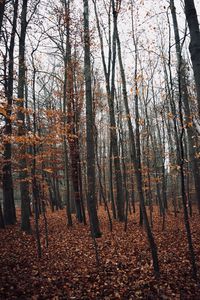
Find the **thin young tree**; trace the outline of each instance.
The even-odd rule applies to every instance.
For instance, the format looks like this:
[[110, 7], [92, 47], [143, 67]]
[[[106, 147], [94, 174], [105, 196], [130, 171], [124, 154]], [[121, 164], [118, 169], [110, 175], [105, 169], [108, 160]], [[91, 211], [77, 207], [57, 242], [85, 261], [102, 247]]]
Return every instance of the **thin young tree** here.
[[72, 221], [71, 210], [70, 206], [69, 179], [69, 175], [68, 168], [69, 164], [68, 160], [67, 137], [66, 127], [67, 121], [67, 115], [66, 117], [67, 109], [67, 68], [68, 62], [67, 57], [67, 53], [70, 46], [69, 43], [69, 12], [70, 14], [69, 7], [70, 3], [68, 0], [68, 4], [65, 0], [64, 3], [65, 11], [66, 17], [65, 15], [67, 26], [65, 26], [66, 34], [66, 46], [64, 58], [64, 74], [63, 95], [63, 111], [64, 117], [63, 115], [64, 121], [64, 135], [63, 139], [64, 153], [64, 178], [65, 200], [66, 204], [67, 222], [68, 226], [72, 226], [73, 222]]

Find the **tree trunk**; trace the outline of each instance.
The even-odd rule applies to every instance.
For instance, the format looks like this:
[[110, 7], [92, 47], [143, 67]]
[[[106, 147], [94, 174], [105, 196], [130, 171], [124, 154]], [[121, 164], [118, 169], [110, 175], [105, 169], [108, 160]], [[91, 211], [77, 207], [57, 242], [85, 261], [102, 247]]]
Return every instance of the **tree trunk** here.
[[113, 217], [115, 219], [117, 218], [116, 211], [115, 203], [114, 199], [113, 186], [113, 175], [112, 158], [113, 160], [112, 155], [113, 151], [112, 150], [112, 139], [110, 139], [110, 143], [109, 156], [109, 180], [110, 182], [109, 187], [110, 191], [109, 189], [110, 195], [111, 205]]
[[12, 125], [10, 117], [12, 113], [13, 97], [13, 80], [14, 58], [14, 50], [16, 30], [17, 25], [18, 5], [18, 0], [16, 0], [14, 4], [14, 9], [13, 22], [11, 36], [9, 51], [9, 57], [8, 76], [8, 80], [4, 80], [8, 83], [5, 86], [5, 91], [7, 99], [6, 119], [5, 117], [6, 124], [4, 133], [8, 138], [4, 146], [4, 151], [3, 156], [4, 160], [3, 169], [3, 179], [2, 177], [3, 185], [3, 192], [4, 214], [5, 224], [14, 224], [16, 221], [16, 216], [14, 200], [13, 182], [12, 173], [12, 164], [11, 160], [12, 156], [12, 150], [11, 143], [8, 141], [12, 134]]
[[75, 125], [75, 118], [76, 112], [74, 108], [74, 84], [73, 69], [73, 65], [71, 57], [70, 29], [70, 1], [67, 2], [65, 1], [66, 36], [66, 42], [65, 65], [65, 69], [66, 91], [63, 92], [66, 93], [67, 117], [68, 130], [67, 135], [70, 153], [71, 163], [71, 175], [74, 193], [74, 197], [76, 209], [77, 218], [79, 222], [83, 222], [83, 214], [81, 204], [81, 199], [79, 183], [79, 166], [78, 166], [80, 159], [78, 143], [78, 137], [76, 136]]
[[[67, 143], [67, 133], [66, 124], [67, 118], [66, 114], [67, 100], [67, 59], [66, 55], [67, 51], [68, 44], [67, 46], [68, 38], [68, 26], [66, 29], [66, 36], [67, 34], [66, 41], [66, 51], [64, 59], [64, 67], [65, 65], [64, 76], [63, 95], [63, 108], [64, 128], [63, 143], [64, 157], [64, 195], [66, 207], [67, 220], [67, 224], [70, 228], [73, 225], [71, 213], [70, 200], [69, 181], [69, 176], [68, 167], [69, 167]], [[69, 14], [67, 4], [65, 0], [65, 13]]]
[[98, 157], [98, 132], [96, 127], [95, 129], [95, 146], [96, 158], [98, 171], [99, 177], [99, 185], [100, 193], [100, 197], [102, 197], [105, 208], [105, 209], [107, 212], [109, 223], [110, 231], [112, 231], [112, 221], [109, 208], [105, 194], [102, 182], [102, 172], [100, 164]]
[[3, 215], [1, 203], [0, 204], [0, 228], [3, 229], [5, 228], [4, 216]]
[[4, 11], [5, 9], [5, 5], [6, 1], [5, 0], [1, 0], [0, 3], [0, 40], [1, 38], [1, 31], [3, 19]]
[[197, 96], [197, 100], [199, 116], [200, 116], [200, 33], [198, 19], [196, 9], [194, 4], [194, 0], [185, 0], [185, 13], [190, 33], [190, 43], [189, 47], [193, 69], [196, 88]]
[[89, 13], [88, 0], [83, 0], [84, 8], [84, 74], [85, 78], [86, 98], [86, 133], [87, 155], [87, 179], [88, 193], [87, 197], [88, 211], [90, 220], [92, 235], [95, 237], [100, 237], [101, 235], [97, 213], [96, 206], [95, 183], [95, 157], [94, 134], [94, 125], [93, 106], [91, 86], [91, 74], [90, 51], [90, 44], [89, 21]]
[[[27, 8], [28, 0], [23, 0], [22, 6], [21, 19], [21, 30], [19, 40], [19, 58], [18, 93], [18, 111], [17, 115], [18, 125], [18, 136], [24, 138], [26, 133], [25, 128], [25, 115], [23, 110], [24, 108], [24, 99], [25, 77], [25, 44], [27, 24], [27, 19], [26, 21], [27, 13]], [[19, 168], [20, 166], [19, 174], [20, 182], [21, 204], [21, 229], [29, 233], [31, 229], [30, 220], [30, 214], [29, 205], [30, 201], [29, 190], [28, 175], [26, 157], [26, 146], [22, 142], [19, 146], [21, 149], [20, 153]]]

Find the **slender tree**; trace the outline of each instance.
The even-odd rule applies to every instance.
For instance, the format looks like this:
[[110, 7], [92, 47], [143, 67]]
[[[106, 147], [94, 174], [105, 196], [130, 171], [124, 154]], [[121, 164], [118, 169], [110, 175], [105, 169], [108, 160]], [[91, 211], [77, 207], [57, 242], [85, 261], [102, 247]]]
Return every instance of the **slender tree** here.
[[64, 117], [63, 115], [64, 121], [64, 135], [63, 139], [64, 153], [64, 183], [65, 193], [64, 195], [66, 204], [67, 222], [68, 226], [72, 226], [72, 220], [70, 204], [69, 182], [69, 175], [68, 168], [69, 164], [68, 160], [67, 137], [66, 126], [67, 122], [67, 118], [66, 114], [67, 110], [66, 111], [67, 105], [67, 68], [68, 62], [67, 57], [67, 53], [70, 46], [69, 43], [69, 14], [70, 14], [69, 9], [70, 1], [67, 3], [68, 2], [64, 1], [65, 12], [66, 16], [65, 15], [66, 23], [67, 23], [65, 27], [66, 33], [66, 46], [64, 58], [64, 74], [63, 95], [63, 111]]
[[9, 57], [8, 56], [9, 61], [8, 66], [8, 76], [4, 79], [5, 92], [7, 99], [6, 115], [5, 118], [6, 124], [4, 133], [7, 138], [4, 147], [4, 151], [3, 158], [4, 156], [3, 173], [3, 192], [4, 212], [5, 224], [14, 224], [16, 221], [16, 217], [14, 199], [13, 183], [12, 172], [12, 161], [11, 163], [12, 155], [12, 148], [10, 140], [12, 133], [12, 123], [11, 119], [13, 102], [13, 84], [14, 62], [14, 54], [15, 40], [17, 23], [18, 9], [18, 0], [14, 1], [14, 7], [12, 27], [9, 49], [8, 53]]
[[37, 117], [36, 106], [36, 78], [37, 70], [35, 65], [34, 54], [36, 50], [37, 52], [37, 48], [39, 45], [39, 41], [38, 44], [36, 48], [32, 51], [31, 55], [33, 71], [32, 81], [33, 105], [33, 134], [34, 138], [33, 145], [31, 150], [33, 158], [31, 174], [32, 176], [32, 190], [34, 202], [34, 211], [35, 229], [36, 233], [37, 249], [38, 256], [40, 259], [42, 254], [40, 237], [39, 224], [40, 202], [40, 194], [39, 183], [36, 176], [37, 176], [36, 163], [37, 163], [36, 159], [37, 151], [36, 139], [37, 131], [37, 120], [36, 115]]
[[[18, 85], [18, 111], [17, 115], [18, 123], [18, 136], [24, 138], [26, 134], [25, 125], [25, 115], [24, 110], [25, 100], [24, 96], [25, 82], [25, 74], [26, 70], [25, 61], [25, 44], [27, 29], [27, 10], [28, 0], [23, 0], [22, 4], [21, 19], [21, 29], [19, 39], [19, 62]], [[21, 149], [20, 154], [20, 159], [19, 164], [20, 168], [19, 173], [20, 182], [21, 204], [21, 229], [29, 233], [31, 229], [30, 220], [30, 202], [29, 187], [27, 167], [26, 156], [26, 145], [22, 143], [19, 145]]]
[[[112, 156], [113, 154], [114, 166], [115, 170], [116, 188], [116, 200], [117, 216], [120, 221], [124, 221], [123, 184], [121, 171], [119, 149], [116, 126], [115, 113], [114, 105], [115, 89], [115, 77], [116, 55], [116, 29], [114, 26], [113, 32], [112, 51], [109, 43], [109, 53], [108, 66], [106, 65], [106, 61], [104, 51], [103, 39], [101, 31], [100, 24], [97, 11], [96, 1], [93, 0], [96, 18], [98, 33], [100, 42], [101, 50], [101, 54], [104, 73], [106, 84], [106, 89], [108, 101], [109, 108], [110, 126], [110, 149], [111, 153], [110, 158], [110, 173], [112, 177]], [[112, 199], [112, 186], [110, 186], [111, 192], [111, 196], [113, 211], [115, 217], [115, 211], [114, 202]], [[113, 14], [117, 19], [117, 10], [112, 5], [113, 9]], [[111, 56], [112, 54], [112, 71], [111, 68]], [[112, 185], [112, 180], [110, 184]], [[109, 18], [110, 20], [110, 15]], [[111, 81], [110, 79], [111, 76]]]

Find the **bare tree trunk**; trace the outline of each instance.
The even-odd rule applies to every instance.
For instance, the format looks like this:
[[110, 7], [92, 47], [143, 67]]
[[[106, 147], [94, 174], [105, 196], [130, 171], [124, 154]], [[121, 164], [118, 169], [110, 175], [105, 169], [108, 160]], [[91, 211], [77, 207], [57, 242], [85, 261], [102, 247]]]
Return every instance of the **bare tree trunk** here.
[[87, 199], [88, 209], [91, 227], [92, 236], [96, 237], [100, 237], [101, 235], [97, 213], [96, 206], [95, 183], [95, 158], [94, 135], [94, 122], [92, 97], [91, 84], [91, 74], [90, 51], [90, 43], [89, 20], [89, 13], [88, 0], [83, 0], [84, 8], [84, 67], [85, 82], [86, 92], [86, 132], [87, 154], [87, 180], [88, 192]]
[[109, 189], [110, 193], [111, 206], [112, 210], [113, 218], [116, 219], [117, 217], [115, 204], [113, 190], [113, 177], [112, 156], [113, 158], [112, 152], [113, 154], [112, 147], [112, 139], [110, 139], [109, 157], [109, 179], [110, 183], [109, 185], [110, 191]]
[[[69, 175], [68, 168], [69, 164], [68, 160], [67, 137], [66, 123], [67, 123], [66, 109], [67, 105], [67, 58], [65, 53], [64, 62], [65, 69], [64, 72], [64, 76], [63, 95], [63, 109], [64, 129], [63, 144], [64, 154], [64, 200], [66, 204], [67, 224], [70, 228], [72, 225], [72, 218], [71, 214], [70, 201], [69, 196], [70, 198], [69, 187]], [[67, 25], [66, 32], [67, 36], [66, 41], [66, 53], [67, 51], [68, 44], [67, 46], [68, 38], [68, 27]], [[66, 1], [65, 2], [65, 14], [69, 14]], [[66, 17], [68, 21], [68, 17], [66, 15]]]
[[3, 229], [5, 228], [5, 225], [3, 213], [1, 203], [0, 204], [0, 228]]
[[40, 200], [41, 202], [40, 195], [40, 187], [38, 182], [37, 179], [36, 160], [37, 150], [36, 140], [37, 126], [36, 121], [37, 123], [36, 116], [36, 86], [35, 88], [36, 80], [36, 69], [34, 59], [34, 53], [37, 49], [36, 47], [32, 52], [31, 54], [33, 70], [32, 90], [33, 94], [33, 127], [34, 141], [32, 149], [33, 160], [31, 173], [32, 177], [32, 188], [34, 207], [34, 214], [35, 228], [37, 248], [37, 253], [39, 258], [41, 258], [42, 252], [40, 237], [39, 223], [40, 205], [41, 205]]
[[199, 116], [200, 116], [200, 33], [198, 20], [197, 13], [194, 3], [194, 0], [185, 0], [185, 13], [189, 28], [190, 34], [190, 43], [189, 48], [193, 67], [195, 83], [196, 87], [197, 96], [197, 100]]
[[14, 224], [16, 221], [16, 216], [14, 200], [13, 182], [12, 173], [12, 161], [11, 163], [12, 155], [12, 150], [11, 143], [8, 141], [12, 134], [12, 126], [10, 117], [12, 113], [13, 97], [13, 87], [14, 53], [15, 39], [17, 23], [18, 7], [18, 0], [14, 1], [14, 9], [12, 29], [9, 50], [9, 54], [8, 77], [8, 81], [5, 77], [5, 92], [7, 99], [6, 117], [5, 118], [6, 124], [5, 128], [4, 133], [8, 138], [8, 139], [4, 146], [4, 151], [3, 156], [4, 160], [3, 169], [3, 179], [2, 177], [3, 185], [3, 205], [5, 224]]
[[[120, 116], [122, 115], [122, 110], [120, 104], [121, 95], [119, 94], [120, 95], [116, 95], [117, 108], [118, 114], [117, 125], [119, 133], [119, 142], [121, 149], [121, 154], [122, 158], [121, 162], [122, 166], [122, 171], [124, 188], [125, 208], [124, 226], [124, 230], [125, 232], [127, 231], [128, 219], [129, 198], [129, 193], [127, 183], [128, 179], [127, 178], [127, 173], [125, 161], [125, 148], [123, 138], [123, 130], [122, 121]], [[120, 86], [119, 89], [121, 88]], [[120, 99], [117, 98], [119, 97]]]
[[105, 208], [107, 212], [109, 223], [110, 231], [112, 231], [112, 221], [109, 208], [105, 195], [104, 188], [103, 190], [102, 177], [102, 172], [98, 157], [98, 135], [97, 128], [94, 129], [96, 129], [95, 138], [96, 157], [97, 165], [99, 176], [99, 182], [100, 196], [102, 197]]
[[190, 259], [192, 270], [192, 274], [194, 279], [197, 279], [197, 271], [196, 262], [192, 239], [190, 226], [189, 219], [187, 204], [187, 198], [185, 186], [184, 162], [185, 159], [184, 156], [183, 138], [184, 134], [184, 125], [182, 111], [182, 102], [181, 83], [181, 79], [180, 75], [181, 71], [181, 60], [180, 60], [178, 69], [179, 89], [179, 110], [181, 127], [182, 129], [180, 137], [180, 144], [179, 161], [181, 176], [181, 185], [182, 199], [184, 214], [184, 219], [188, 244]]
[[0, 3], [0, 40], [1, 38], [1, 30], [2, 26], [3, 18], [5, 7], [6, 0], [1, 0]]
[[80, 186], [79, 184], [81, 179], [79, 177], [79, 167], [80, 155], [79, 151], [78, 138], [76, 130], [76, 126], [75, 121], [77, 112], [74, 103], [74, 87], [73, 64], [71, 56], [71, 52], [70, 29], [70, 0], [66, 1], [66, 0], [64, 2], [65, 13], [65, 17], [66, 23], [65, 22], [66, 40], [66, 47], [64, 55], [65, 70], [64, 95], [65, 106], [67, 106], [67, 126], [68, 124], [67, 136], [69, 147], [69, 152], [71, 160], [70, 161], [70, 165], [71, 177], [73, 186], [76, 211], [76, 215], [79, 222], [83, 222], [82, 200], [80, 190]]
[[[21, 31], [19, 39], [19, 65], [18, 88], [18, 111], [17, 115], [18, 129], [18, 136], [24, 138], [26, 133], [25, 126], [25, 115], [23, 110], [24, 108], [24, 99], [25, 77], [25, 42], [27, 26], [27, 19], [26, 21], [27, 13], [27, 8], [28, 0], [23, 0], [22, 6], [21, 19]], [[23, 143], [19, 145], [21, 149], [20, 154], [21, 157], [19, 163], [20, 168], [19, 173], [20, 182], [21, 202], [21, 229], [29, 233], [31, 229], [30, 220], [30, 214], [29, 205], [30, 201], [29, 190], [28, 176], [26, 158], [26, 147]]]

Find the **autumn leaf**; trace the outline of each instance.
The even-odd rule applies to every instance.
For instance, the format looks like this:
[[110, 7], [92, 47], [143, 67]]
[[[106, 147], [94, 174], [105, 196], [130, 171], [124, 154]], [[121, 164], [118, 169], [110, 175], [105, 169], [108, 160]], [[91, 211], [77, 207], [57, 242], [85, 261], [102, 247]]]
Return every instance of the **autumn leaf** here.
[[2, 107], [0, 107], [0, 114], [4, 116], [5, 117], [7, 117], [7, 113], [5, 109]]

